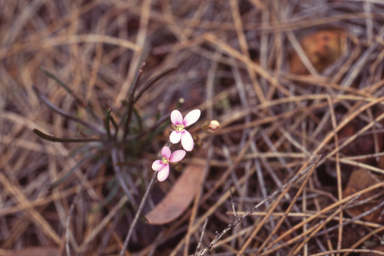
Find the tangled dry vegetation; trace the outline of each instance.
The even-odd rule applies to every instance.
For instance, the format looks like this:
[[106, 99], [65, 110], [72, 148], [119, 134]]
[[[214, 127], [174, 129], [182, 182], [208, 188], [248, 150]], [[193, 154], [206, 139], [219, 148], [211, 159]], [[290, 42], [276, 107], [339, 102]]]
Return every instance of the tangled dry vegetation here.
[[[172, 170], [168, 181], [155, 183], [142, 213], [164, 223], [157, 225], [146, 225], [143, 216], [134, 229], [125, 255], [260, 255], [384, 255], [383, 174], [384, 78], [384, 6], [381, 1], [306, 0], [192, 1], [160, 0], [53, 0], [0, 0], [0, 173], [0, 255], [118, 255], [153, 173], [150, 166], [168, 137], [165, 125], [156, 136], [101, 147], [102, 134], [91, 133], [91, 129], [104, 131], [103, 119], [110, 108], [110, 115], [118, 120], [131, 101], [129, 97], [138, 70], [145, 61], [138, 91], [158, 75], [163, 76], [135, 102], [131, 133], [155, 127], [157, 118], [165, 118], [184, 99], [181, 110], [202, 109], [202, 119], [218, 119], [222, 127], [212, 134], [200, 136], [201, 147], [194, 150], [177, 170]], [[187, 178], [184, 184], [190, 184], [185, 207], [169, 220], [170, 209], [154, 211], [155, 205], [175, 201], [162, 201], [180, 182], [190, 166], [197, 163], [197, 181]], [[31, 132], [34, 128], [58, 138], [90, 138], [91, 141], [67, 143], [46, 141]], [[48, 101], [67, 114], [59, 114], [47, 106]], [[55, 186], [51, 184], [73, 171], [68, 179]]]

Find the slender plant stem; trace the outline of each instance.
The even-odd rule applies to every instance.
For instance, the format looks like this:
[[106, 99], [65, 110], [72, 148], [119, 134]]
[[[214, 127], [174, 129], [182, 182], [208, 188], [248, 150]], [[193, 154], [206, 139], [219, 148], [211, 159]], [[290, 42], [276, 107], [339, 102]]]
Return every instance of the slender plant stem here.
[[137, 211], [133, 221], [129, 229], [127, 236], [125, 240], [119, 256], [124, 256], [124, 253], [128, 245], [130, 239], [132, 235], [134, 229], [136, 225], [145, 203], [148, 197], [149, 193], [156, 178], [157, 172], [155, 172], [149, 184], [142, 200]]

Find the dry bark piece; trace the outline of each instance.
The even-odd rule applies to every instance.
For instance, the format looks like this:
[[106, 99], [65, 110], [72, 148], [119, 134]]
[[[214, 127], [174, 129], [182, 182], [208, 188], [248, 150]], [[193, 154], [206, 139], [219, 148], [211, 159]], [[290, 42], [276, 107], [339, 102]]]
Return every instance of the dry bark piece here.
[[[306, 36], [301, 41], [301, 45], [308, 58], [314, 67], [318, 72], [322, 71], [345, 53], [346, 49], [346, 35], [344, 31], [338, 30], [322, 30]], [[290, 62], [290, 67], [291, 73], [298, 74], [307, 74], [309, 73], [302, 62], [299, 56], [294, 52], [291, 57]]]
[[149, 224], [154, 225], [163, 225], [171, 222], [178, 218], [187, 209], [189, 205], [192, 201], [198, 189], [199, 189], [204, 176], [204, 165], [194, 163], [187, 166], [182, 174], [178, 179], [169, 192], [156, 207], [149, 212], [145, 216]]
[[[364, 169], [353, 170], [346, 187], [343, 192], [343, 196], [344, 198], [376, 184], [380, 182], [372, 173]], [[377, 205], [383, 198], [378, 198], [374, 200], [374, 201], [348, 209], [347, 211], [354, 217], [368, 211]], [[380, 208], [375, 211], [367, 215], [362, 218], [363, 220], [380, 224], [384, 223], [384, 217], [381, 213], [383, 210], [383, 208]], [[382, 190], [380, 189], [376, 189], [360, 196], [359, 201], [366, 199], [375, 195]]]

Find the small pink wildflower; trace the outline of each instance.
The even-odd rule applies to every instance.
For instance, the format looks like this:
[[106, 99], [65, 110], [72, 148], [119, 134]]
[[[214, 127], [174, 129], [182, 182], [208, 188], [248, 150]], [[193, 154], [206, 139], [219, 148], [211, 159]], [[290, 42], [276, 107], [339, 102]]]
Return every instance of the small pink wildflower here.
[[172, 111], [171, 116], [170, 116], [172, 124], [175, 126], [175, 130], [170, 134], [170, 141], [174, 144], [178, 143], [181, 139], [181, 143], [183, 147], [186, 151], [190, 151], [193, 149], [194, 143], [192, 136], [185, 128], [193, 124], [199, 119], [201, 112], [199, 109], [196, 109], [191, 111], [186, 115], [184, 119], [183, 118], [181, 113], [177, 110]]
[[166, 180], [169, 175], [169, 163], [175, 163], [180, 161], [185, 157], [186, 153], [184, 150], [178, 150], [172, 153], [170, 149], [169, 148], [165, 146], [161, 151], [162, 156], [161, 160], [155, 160], [152, 165], [152, 169], [155, 171], [159, 171], [157, 177], [160, 182]]

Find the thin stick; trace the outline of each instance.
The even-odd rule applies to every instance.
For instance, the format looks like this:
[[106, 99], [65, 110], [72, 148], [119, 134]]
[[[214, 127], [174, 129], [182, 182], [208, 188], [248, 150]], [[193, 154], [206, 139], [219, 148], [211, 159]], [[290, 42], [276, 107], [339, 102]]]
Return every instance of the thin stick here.
[[[364, 217], [365, 216], [370, 214], [375, 211], [379, 209], [384, 205], [384, 201], [382, 201], [382, 202], [369, 210], [357, 216], [347, 220], [341, 224], [344, 226], [345, 226], [351, 223]], [[334, 230], [338, 228], [338, 225], [334, 225], [336, 226], [331, 227], [326, 230], [320, 232], [315, 235], [315, 236], [319, 236], [324, 234], [325, 232], [329, 232]]]
[[237, 214], [235, 208], [233, 197], [231, 188], [229, 189], [230, 195], [230, 200], [232, 208], [232, 210], [234, 214], [235, 219], [237, 218]]
[[[299, 179], [301, 177], [299, 173], [298, 175], [293, 176], [289, 181], [266, 198], [261, 201], [242, 215], [237, 218], [231, 223], [219, 234], [211, 241], [211, 243], [198, 254], [200, 256], [205, 255], [218, 241], [221, 237], [239, 223], [246, 217], [250, 215], [263, 204], [273, 199], [279, 193], [290, 187], [292, 183]], [[306, 172], [301, 173], [302, 174]]]
[[337, 250], [322, 252], [323, 253], [312, 254], [309, 256], [319, 256], [328, 255], [334, 253], [345, 253], [343, 252], [352, 253], [367, 253], [380, 255], [384, 255], [384, 252], [379, 251], [370, 249], [337, 249]]
[[[368, 240], [371, 236], [374, 236], [378, 234], [384, 230], [384, 226], [382, 226], [375, 229], [376, 230], [371, 230], [370, 233], [369, 233], [363, 237], [358, 241], [354, 243], [354, 244], [350, 246], [350, 249], [353, 249], [359, 246], [364, 242]], [[350, 254], [348, 253], [347, 253], [342, 256], [347, 256]]]
[[327, 218], [319, 223], [315, 224], [311, 227], [308, 229], [306, 233], [302, 233], [289, 240], [284, 243], [281, 243], [280, 245], [273, 248], [260, 254], [261, 255], [270, 255], [270, 253], [274, 252], [293, 243], [297, 241], [306, 240], [309, 235], [311, 237], [310, 233], [311, 234], [315, 233], [314, 230], [318, 230], [322, 228], [334, 218], [338, 213], [344, 209], [349, 205], [350, 205], [361, 196], [358, 194], [348, 200], [344, 206], [343, 209], [338, 209], [333, 213], [329, 216], [324, 216]]
[[280, 227], [281, 225], [287, 217], [292, 208], [296, 202], [301, 193], [306, 185], [308, 183], [309, 179], [316, 168], [321, 158], [321, 155], [319, 155], [316, 160], [314, 164], [307, 175], [304, 181], [300, 187], [292, 201], [289, 206], [285, 212], [284, 216], [280, 219], [276, 226], [268, 237], [264, 242], [259, 248], [257, 252], [257, 254], [261, 253], [261, 251], [267, 244], [276, 233]]
[[207, 158], [204, 165], [204, 170], [200, 185], [200, 189], [196, 192], [195, 197], [193, 204], [193, 208], [191, 210], [191, 214], [190, 214], [187, 234], [185, 236], [185, 246], [184, 255], [187, 256], [188, 255], [188, 251], [190, 240], [191, 235], [193, 234], [192, 229], [194, 225], [196, 217], [198, 214], [198, 210], [200, 205], [200, 201], [203, 193], [204, 183], [205, 180], [210, 168], [209, 165], [210, 162], [213, 154], [212, 139], [211, 137], [208, 141], [207, 146], [208, 150], [200, 150], [199, 154], [198, 152], [197, 154], [201, 156], [206, 156]]
[[[234, 0], [229, 0], [232, 12], [235, 27], [241, 50], [243, 55], [247, 57], [247, 59], [250, 59], [249, 48], [248, 46], [246, 37], [243, 31], [244, 31], [242, 21], [238, 4], [239, 4], [238, 1]], [[265, 95], [264, 94], [257, 79], [256, 80], [256, 75], [250, 64], [250, 62], [244, 62], [246, 65], [247, 70], [254, 89], [257, 96], [260, 102], [263, 103], [266, 101]]]
[[[339, 151], [337, 151], [335, 155], [336, 159], [336, 164], [337, 182], [338, 200], [342, 200], [343, 195], [342, 194], [342, 180], [340, 162], [340, 158]], [[337, 249], [341, 249], [342, 244], [343, 224], [343, 211], [340, 211], [339, 216], [339, 228], [338, 232]], [[332, 126], [333, 130], [335, 131], [337, 124], [336, 118], [334, 110], [334, 104], [332, 98], [328, 95], [329, 108], [331, 116]], [[337, 150], [339, 147], [339, 142], [338, 133], [334, 131], [334, 135], [335, 147]], [[341, 204], [340, 206], [340, 210], [342, 208]], [[336, 255], [339, 256], [339, 254]]]
[[[343, 218], [344, 221], [350, 221], [350, 220], [355, 224], [364, 226], [369, 227], [376, 228], [383, 227], [379, 224], [378, 224], [371, 222], [358, 220], [344, 217]], [[287, 217], [302, 218], [303, 218], [304, 221], [309, 217], [313, 216], [316, 212], [298, 213], [294, 212], [290, 212]], [[270, 215], [276, 217], [281, 217], [285, 215], [285, 212], [275, 212]], [[249, 215], [258, 216], [264, 216], [268, 214], [265, 212], [255, 212]], [[318, 218], [327, 218], [327, 215], [319, 215]], [[243, 214], [246, 212], [244, 211], [238, 211], [235, 213], [239, 214]], [[227, 212], [226, 214], [230, 215], [234, 215], [234, 213], [232, 212]], [[339, 220], [339, 217], [334, 217], [333, 220]]]
[[202, 242], [205, 232], [206, 228], [209, 218], [210, 217], [207, 217], [203, 225], [202, 231], [199, 242], [196, 248], [196, 250], [194, 256], [197, 256], [198, 250], [200, 249]]
[[358, 195], [361, 195], [380, 187], [384, 186], [384, 183], [377, 183], [377, 184], [357, 192], [349, 196], [344, 198], [340, 201], [338, 201], [330, 205], [319, 211], [312, 216], [308, 218], [305, 222], [297, 223], [294, 227], [280, 235], [279, 237], [268, 245], [267, 249], [269, 249], [280, 241], [285, 237], [304, 225], [305, 223], [309, 223], [311, 221], [315, 219], [319, 216], [326, 213], [327, 212], [340, 205], [350, 200]]
[[[325, 227], [325, 225], [331, 221], [334, 217], [342, 211], [349, 205], [353, 203], [353, 201], [357, 200], [357, 199], [362, 195], [358, 194], [344, 205], [344, 206], [341, 207], [329, 216], [325, 219], [327, 220], [321, 222], [319, 226], [315, 228], [310, 235], [305, 238], [300, 245], [297, 246], [293, 252], [291, 250], [291, 254], [289, 256], [297, 255], [297, 254], [304, 244], [308, 243], [309, 240], [316, 235], [317, 235], [319, 230]], [[323, 232], [329, 232], [328, 230], [324, 230]], [[338, 228], [338, 226], [334, 226], [337, 228]]]

